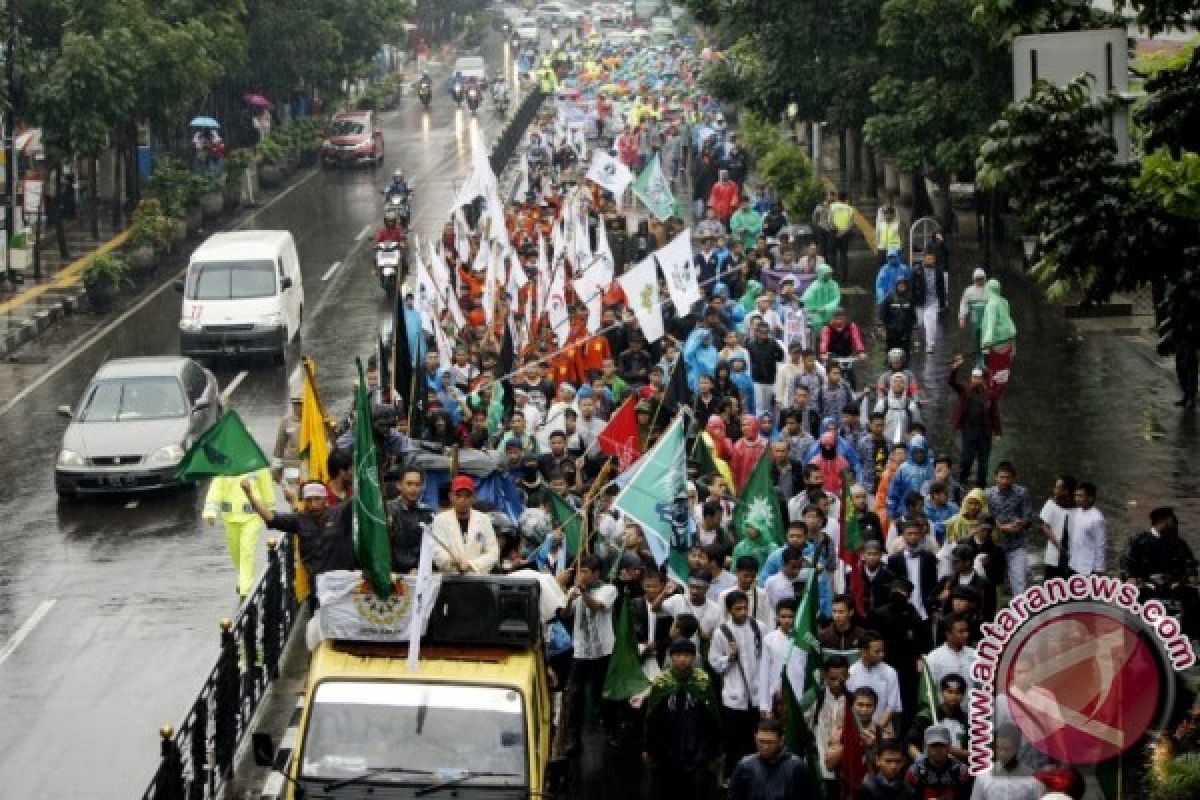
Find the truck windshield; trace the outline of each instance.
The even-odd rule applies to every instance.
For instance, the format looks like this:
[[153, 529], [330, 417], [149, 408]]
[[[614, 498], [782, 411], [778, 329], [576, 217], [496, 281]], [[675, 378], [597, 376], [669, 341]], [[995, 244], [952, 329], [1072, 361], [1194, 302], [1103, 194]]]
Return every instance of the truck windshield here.
[[240, 262], [221, 261], [217, 262], [194, 262], [188, 272], [187, 298], [193, 300], [224, 300], [269, 297], [276, 293], [275, 266], [272, 261], [260, 261]]
[[[314, 692], [303, 747], [301, 778], [335, 780], [355, 776], [379, 767], [402, 767], [408, 770], [428, 771], [446, 781], [466, 772], [480, 775], [471, 781], [471, 786], [527, 786], [525, 721], [521, 693], [509, 688], [444, 684], [329, 681], [320, 684]], [[430, 779], [409, 774], [382, 772], [370, 780], [385, 783], [430, 784]]]

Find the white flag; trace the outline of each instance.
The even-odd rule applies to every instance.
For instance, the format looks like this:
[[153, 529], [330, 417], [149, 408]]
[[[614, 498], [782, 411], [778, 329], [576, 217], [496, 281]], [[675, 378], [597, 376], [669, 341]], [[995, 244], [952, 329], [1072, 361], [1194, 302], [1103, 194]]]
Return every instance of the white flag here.
[[703, 293], [700, 289], [691, 246], [691, 229], [685, 229], [675, 239], [653, 254], [659, 263], [667, 283], [669, 294], [677, 316], [682, 317], [688, 314], [693, 305], [703, 299]]
[[566, 303], [565, 286], [565, 262], [558, 260], [553, 269], [550, 287], [547, 297], [547, 310], [548, 320], [560, 348], [565, 346], [570, 334], [570, 314]]
[[418, 245], [413, 250], [415, 262], [415, 268], [414, 304], [421, 317], [422, 327], [425, 333], [430, 335], [434, 334], [434, 327], [440, 324], [441, 310], [443, 306], [443, 300], [437, 286], [423, 260], [420, 255], [420, 249]]
[[599, 331], [603, 306], [603, 295], [610, 282], [598, 280], [603, 277], [599, 269], [584, 270], [573, 282], [573, 288], [580, 300], [588, 307], [588, 320], [587, 325], [589, 333], [595, 334]]
[[491, 242], [481, 243], [480, 252], [486, 251], [485, 262], [484, 284], [481, 301], [484, 307], [485, 318], [487, 325], [492, 326], [496, 307], [496, 292], [502, 268], [501, 258], [498, 252], [495, 243]]
[[435, 576], [433, 568], [433, 552], [436, 541], [427, 524], [421, 524], [422, 536], [419, 554], [414, 596], [412, 603], [412, 614], [409, 630], [418, 633], [414, 636], [410, 636], [407, 665], [409, 671], [417, 671], [419, 667], [419, 659], [421, 636], [428, 613], [434, 606], [440, 583]]
[[439, 249], [434, 249], [431, 245], [430, 252], [431, 275], [442, 299], [445, 309], [449, 311], [458, 331], [466, 327], [466, 320], [450, 278], [449, 269]]
[[596, 233], [596, 247], [590, 264], [586, 269], [599, 271], [600, 275], [596, 278], [606, 285], [611, 284], [614, 275], [615, 261], [609, 244], [603, 215], [599, 215]]
[[591, 166], [585, 176], [619, 198], [634, 178], [631, 171], [614, 157], [601, 150], [592, 151]]
[[657, 270], [653, 256], [649, 256], [617, 279], [627, 298], [628, 306], [632, 309], [647, 340], [652, 343], [664, 336], [664, 328]]
[[470, 260], [470, 230], [460, 208], [456, 207], [452, 215], [454, 231], [455, 247], [460, 263], [467, 264]]
[[546, 243], [543, 236], [539, 230], [538, 239], [537, 284], [535, 292], [536, 298], [536, 305], [534, 311], [534, 318], [538, 319], [547, 311], [549, 294], [552, 283], [552, 278], [546, 248]]

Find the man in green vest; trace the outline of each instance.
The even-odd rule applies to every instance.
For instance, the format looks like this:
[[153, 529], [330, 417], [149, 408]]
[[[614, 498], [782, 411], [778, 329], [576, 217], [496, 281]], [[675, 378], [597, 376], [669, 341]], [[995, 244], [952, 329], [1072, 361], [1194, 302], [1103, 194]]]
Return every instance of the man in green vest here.
[[844, 282], [848, 279], [849, 259], [848, 255], [850, 235], [853, 224], [854, 209], [848, 202], [848, 193], [844, 190], [838, 193], [838, 199], [830, 205], [830, 215], [833, 227], [833, 266], [838, 280]]

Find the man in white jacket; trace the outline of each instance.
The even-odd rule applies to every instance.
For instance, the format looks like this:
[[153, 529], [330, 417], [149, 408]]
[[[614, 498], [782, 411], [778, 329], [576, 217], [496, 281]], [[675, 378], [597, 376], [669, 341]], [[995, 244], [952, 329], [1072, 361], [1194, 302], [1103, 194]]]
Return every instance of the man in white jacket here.
[[499, 548], [489, 516], [473, 509], [475, 494], [475, 484], [473, 479], [467, 476], [457, 476], [451, 483], [450, 496], [452, 508], [435, 515], [430, 533], [435, 541], [434, 559], [437, 570], [451, 574], [489, 574], [499, 559]]
[[713, 634], [709, 655], [711, 666], [722, 678], [721, 693], [725, 760], [722, 776], [727, 781], [737, 763], [754, 749], [754, 733], [759, 716], [755, 703], [758, 693], [757, 684], [763, 651], [763, 639], [765, 634], [758, 622], [749, 615], [749, 603], [746, 593], [737, 588], [725, 595], [725, 607], [729, 620], [721, 623]]

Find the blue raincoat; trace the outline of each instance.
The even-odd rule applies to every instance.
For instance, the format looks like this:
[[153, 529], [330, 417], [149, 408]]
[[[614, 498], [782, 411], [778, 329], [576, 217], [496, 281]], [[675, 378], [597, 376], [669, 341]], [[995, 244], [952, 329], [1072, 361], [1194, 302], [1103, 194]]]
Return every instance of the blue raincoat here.
[[[908, 450], [908, 458], [898, 469], [889, 486], [887, 501], [887, 514], [896, 520], [905, 513], [905, 498], [911, 493], [920, 493], [921, 487], [934, 477], [933, 455], [930, 451], [925, 437], [919, 434], [912, 437]], [[914, 459], [917, 454], [923, 456], [923, 462], [919, 463]]]

